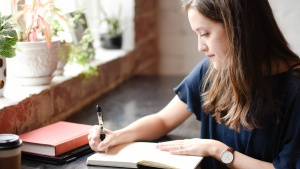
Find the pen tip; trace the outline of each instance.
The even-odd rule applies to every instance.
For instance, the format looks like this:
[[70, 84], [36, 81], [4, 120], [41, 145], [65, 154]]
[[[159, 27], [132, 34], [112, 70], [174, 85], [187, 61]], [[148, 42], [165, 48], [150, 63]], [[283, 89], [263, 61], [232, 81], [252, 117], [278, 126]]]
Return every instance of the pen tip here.
[[102, 112], [102, 110], [100, 106], [98, 104], [96, 107], [97, 112]]

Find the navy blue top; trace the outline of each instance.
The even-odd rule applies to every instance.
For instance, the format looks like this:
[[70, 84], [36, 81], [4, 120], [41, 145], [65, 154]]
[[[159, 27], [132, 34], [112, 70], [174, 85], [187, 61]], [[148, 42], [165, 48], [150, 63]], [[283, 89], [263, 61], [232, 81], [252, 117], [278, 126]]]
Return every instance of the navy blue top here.
[[[202, 108], [201, 87], [202, 80], [208, 68], [210, 60], [206, 58], [199, 63], [192, 71], [174, 90], [181, 100], [187, 104], [187, 109], [195, 114], [197, 119], [201, 122], [201, 138], [218, 140], [235, 149], [235, 150], [253, 158], [273, 163], [276, 169], [300, 169], [300, 79], [293, 74], [296, 73], [300, 73], [300, 69], [295, 69], [272, 76], [272, 80], [276, 81], [280, 84], [275, 89], [276, 93], [274, 96], [278, 101], [282, 115], [279, 124], [276, 124], [271, 120], [275, 118], [264, 118], [261, 128], [248, 131], [242, 127], [240, 133], [230, 129], [222, 124], [218, 124], [210, 114], [205, 114]], [[226, 166], [217, 160], [211, 157], [205, 157], [201, 163], [202, 169], [214, 168], [217, 169], [227, 168]], [[271, 113], [267, 111], [267, 115]]]

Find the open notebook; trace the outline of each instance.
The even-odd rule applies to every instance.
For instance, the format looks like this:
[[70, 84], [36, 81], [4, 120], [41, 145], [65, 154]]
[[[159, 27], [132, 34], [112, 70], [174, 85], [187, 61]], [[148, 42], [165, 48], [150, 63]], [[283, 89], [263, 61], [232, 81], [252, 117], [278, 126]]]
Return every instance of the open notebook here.
[[175, 169], [175, 168], [182, 169], [193, 169], [197, 167], [201, 161], [203, 157], [196, 156], [173, 155], [168, 152], [162, 151], [156, 148], [157, 143], [145, 142], [135, 142], [133, 143], [125, 144], [117, 146], [112, 148], [106, 153], [96, 153], [91, 156], [87, 158], [86, 164], [88, 165], [109, 166], [114, 167], [137, 168], [140, 166], [146, 166], [158, 168]]

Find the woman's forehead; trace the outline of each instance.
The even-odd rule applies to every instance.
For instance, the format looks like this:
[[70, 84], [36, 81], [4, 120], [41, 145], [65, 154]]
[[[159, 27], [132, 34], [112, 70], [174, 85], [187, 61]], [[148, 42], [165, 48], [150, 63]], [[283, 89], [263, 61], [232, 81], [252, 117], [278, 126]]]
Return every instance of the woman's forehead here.
[[198, 31], [202, 29], [206, 29], [210, 27], [215, 24], [217, 24], [218, 23], [201, 14], [197, 9], [191, 8], [187, 11], [188, 13], [188, 17], [191, 27], [194, 31]]

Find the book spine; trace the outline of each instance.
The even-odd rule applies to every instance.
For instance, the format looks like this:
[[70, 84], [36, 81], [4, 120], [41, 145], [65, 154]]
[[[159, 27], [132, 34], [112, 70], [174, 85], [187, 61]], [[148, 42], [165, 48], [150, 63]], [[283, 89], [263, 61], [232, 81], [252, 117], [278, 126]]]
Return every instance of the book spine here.
[[57, 156], [67, 152], [71, 150], [75, 149], [84, 145], [88, 144], [88, 142], [87, 135], [89, 134], [84, 134], [86, 135], [83, 135], [79, 137], [69, 140], [60, 144], [56, 146], [55, 147], [55, 156]]

